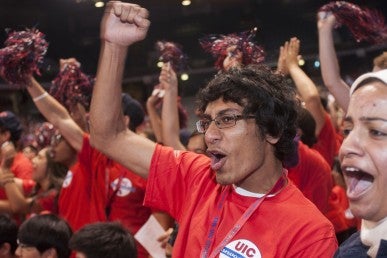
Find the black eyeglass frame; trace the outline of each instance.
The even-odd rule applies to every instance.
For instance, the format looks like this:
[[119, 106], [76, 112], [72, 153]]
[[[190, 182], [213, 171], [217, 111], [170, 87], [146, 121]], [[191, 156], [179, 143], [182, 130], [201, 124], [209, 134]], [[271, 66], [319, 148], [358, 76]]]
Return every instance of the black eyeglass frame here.
[[[245, 119], [251, 119], [256, 118], [255, 116], [251, 115], [244, 115], [226, 114], [222, 114], [217, 116], [213, 119], [201, 119], [196, 122], [196, 128], [199, 133], [205, 133], [208, 129], [212, 121], [213, 122], [214, 122], [217, 127], [217, 128], [222, 129], [229, 128], [235, 126], [237, 121]], [[206, 125], [203, 124], [206, 123]]]

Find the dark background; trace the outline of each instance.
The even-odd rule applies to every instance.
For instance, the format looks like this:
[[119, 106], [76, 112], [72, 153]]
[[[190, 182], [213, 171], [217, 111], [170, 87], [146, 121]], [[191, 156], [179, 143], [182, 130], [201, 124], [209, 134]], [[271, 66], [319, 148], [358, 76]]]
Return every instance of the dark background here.
[[[130, 48], [125, 72], [124, 89], [140, 101], [145, 102], [158, 78], [157, 57], [154, 45], [157, 40], [168, 40], [181, 44], [188, 58], [190, 80], [179, 83], [184, 101], [189, 107], [196, 92], [215, 72], [213, 65], [214, 61], [211, 56], [203, 51], [198, 43], [198, 39], [210, 33], [223, 34], [247, 30], [257, 26], [256, 42], [263, 46], [267, 54], [266, 61], [270, 66], [275, 66], [280, 45], [294, 35], [301, 39], [301, 52], [306, 61], [304, 69], [317, 83], [321, 82], [319, 69], [312, 65], [318, 57], [318, 47], [316, 21], [317, 9], [330, 1], [315, 0], [193, 0], [190, 6], [183, 7], [179, 0], [145, 0], [143, 1], [132, 1], [150, 10], [151, 26], [147, 37], [144, 41], [137, 43]], [[0, 37], [1, 47], [6, 37], [5, 29], [22, 30], [34, 26], [44, 33], [50, 45], [42, 69], [42, 76], [36, 78], [47, 87], [58, 72], [58, 58], [76, 57], [82, 64], [82, 68], [85, 73], [92, 75], [96, 72], [99, 50], [99, 25], [104, 8], [95, 8], [93, 0], [0, 0]], [[372, 59], [386, 49], [387, 44], [373, 46], [367, 43], [356, 43], [345, 27], [335, 31], [335, 42], [344, 79], [350, 79], [372, 68]], [[4, 81], [0, 81], [0, 110], [11, 109], [20, 114], [28, 114], [36, 111], [28, 95], [24, 92], [6, 84]], [[358, 5], [378, 9], [387, 17], [387, 2], [383, 0], [350, 1]]]

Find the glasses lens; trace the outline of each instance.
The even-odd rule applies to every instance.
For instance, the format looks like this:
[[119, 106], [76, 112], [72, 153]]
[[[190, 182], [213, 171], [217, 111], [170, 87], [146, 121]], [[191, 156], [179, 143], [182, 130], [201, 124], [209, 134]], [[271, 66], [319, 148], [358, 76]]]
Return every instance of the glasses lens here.
[[204, 133], [205, 131], [204, 125], [202, 124], [204, 124], [203, 121], [200, 120], [196, 122], [196, 127], [198, 132], [200, 133]]
[[51, 145], [55, 145], [54, 146], [58, 144], [61, 140], [62, 138], [61, 134], [55, 134], [51, 139]]

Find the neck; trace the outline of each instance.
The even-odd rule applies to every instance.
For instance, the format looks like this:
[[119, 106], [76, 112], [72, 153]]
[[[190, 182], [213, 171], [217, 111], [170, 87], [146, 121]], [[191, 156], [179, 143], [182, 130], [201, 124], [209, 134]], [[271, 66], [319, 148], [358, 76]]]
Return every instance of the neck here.
[[77, 161], [77, 156], [76, 154], [67, 159], [62, 162], [62, 164], [66, 166], [69, 170]]
[[50, 182], [49, 178], [47, 177], [46, 177], [41, 181], [39, 183], [40, 185], [42, 190], [45, 191], [47, 191], [49, 188], [51, 183]]
[[271, 169], [266, 169], [262, 168], [257, 171], [246, 178], [240, 182], [236, 184], [236, 186], [253, 193], [264, 194], [269, 193], [273, 188], [278, 181], [283, 175], [283, 168], [281, 162], [276, 162], [274, 166], [271, 167]]

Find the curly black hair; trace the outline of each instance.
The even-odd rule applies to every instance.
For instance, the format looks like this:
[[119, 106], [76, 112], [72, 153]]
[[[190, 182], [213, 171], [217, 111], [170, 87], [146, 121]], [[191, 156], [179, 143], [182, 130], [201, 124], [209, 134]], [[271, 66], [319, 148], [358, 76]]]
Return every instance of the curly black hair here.
[[279, 140], [275, 145], [275, 155], [279, 160], [284, 161], [285, 157], [293, 154], [296, 148], [293, 140], [296, 134], [297, 120], [297, 111], [299, 107], [299, 102], [296, 98], [294, 87], [282, 75], [274, 73], [269, 67], [261, 64], [257, 65], [249, 65], [242, 68], [234, 68], [224, 72], [219, 73], [209, 82], [207, 86], [200, 90], [197, 96], [198, 113], [203, 113], [209, 103], [217, 100], [221, 98], [226, 102], [233, 102], [243, 107], [243, 115], [254, 115], [258, 127], [262, 135], [269, 135], [273, 137], [279, 138]]

